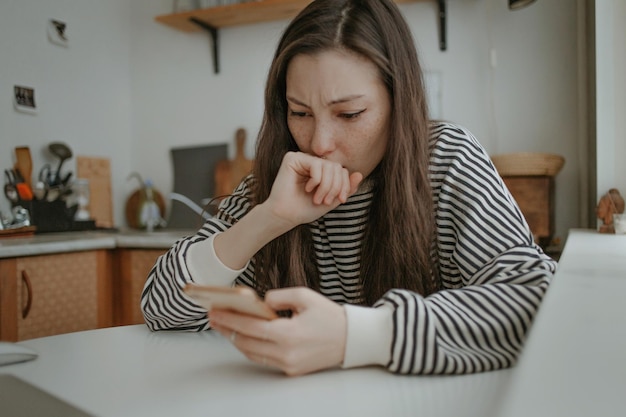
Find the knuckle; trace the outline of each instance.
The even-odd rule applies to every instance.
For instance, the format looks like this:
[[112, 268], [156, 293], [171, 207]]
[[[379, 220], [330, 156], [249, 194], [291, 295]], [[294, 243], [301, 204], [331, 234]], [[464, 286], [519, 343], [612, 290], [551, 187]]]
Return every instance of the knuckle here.
[[299, 360], [299, 356], [292, 350], [289, 351], [284, 354], [283, 359], [283, 364], [285, 371], [291, 370], [291, 372], [295, 372], [300, 362]]

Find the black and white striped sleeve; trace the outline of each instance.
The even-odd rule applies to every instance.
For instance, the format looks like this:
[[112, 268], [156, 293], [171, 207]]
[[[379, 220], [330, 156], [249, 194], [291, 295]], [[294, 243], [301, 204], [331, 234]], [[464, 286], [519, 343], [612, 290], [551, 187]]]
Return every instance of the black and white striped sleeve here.
[[[247, 196], [249, 189], [244, 181], [235, 191], [233, 195], [224, 200], [216, 217], [207, 220], [200, 230], [194, 235], [180, 239], [163, 255], [159, 257], [147, 278], [141, 297], [141, 309], [146, 323], [151, 330], [178, 330], [199, 331], [210, 328], [206, 309], [200, 306], [184, 294], [182, 290], [187, 283], [197, 281], [198, 274], [194, 277], [190, 263], [190, 252], [209, 241], [215, 234], [227, 230], [233, 222], [243, 217], [250, 207]], [[226, 285], [231, 284], [222, 282], [225, 278], [210, 276], [220, 274], [210, 268], [202, 268], [202, 272], [207, 275], [203, 283], [212, 283], [216, 285]], [[251, 277], [253, 273], [250, 267], [241, 273], [241, 277]]]
[[393, 333], [390, 358], [387, 368], [394, 372], [408, 374], [456, 374], [486, 371], [508, 367], [515, 363], [531, 323], [557, 265], [536, 246], [526, 221], [493, 166], [487, 154], [470, 133], [453, 125], [442, 125], [434, 134], [430, 169], [436, 212], [438, 258], [443, 290], [426, 297], [409, 291], [398, 289], [389, 291], [377, 304], [393, 307]]

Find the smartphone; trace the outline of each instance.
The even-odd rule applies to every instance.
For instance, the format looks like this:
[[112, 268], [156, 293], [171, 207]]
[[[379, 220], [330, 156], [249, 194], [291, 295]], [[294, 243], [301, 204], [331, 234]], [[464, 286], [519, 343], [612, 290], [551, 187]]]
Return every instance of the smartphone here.
[[232, 287], [210, 286], [194, 284], [187, 284], [184, 288], [184, 292], [192, 298], [202, 306], [208, 310], [215, 309], [222, 309], [229, 310], [269, 320], [278, 318], [277, 313], [268, 306], [257, 294], [253, 289], [243, 286]]

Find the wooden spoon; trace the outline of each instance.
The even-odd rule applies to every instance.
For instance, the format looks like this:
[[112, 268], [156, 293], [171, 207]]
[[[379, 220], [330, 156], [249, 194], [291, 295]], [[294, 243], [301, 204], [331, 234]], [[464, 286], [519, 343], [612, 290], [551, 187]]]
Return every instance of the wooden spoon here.
[[28, 146], [15, 147], [16, 162], [14, 167], [19, 173], [24, 180], [28, 187], [32, 189], [32, 161], [31, 154], [30, 150]]

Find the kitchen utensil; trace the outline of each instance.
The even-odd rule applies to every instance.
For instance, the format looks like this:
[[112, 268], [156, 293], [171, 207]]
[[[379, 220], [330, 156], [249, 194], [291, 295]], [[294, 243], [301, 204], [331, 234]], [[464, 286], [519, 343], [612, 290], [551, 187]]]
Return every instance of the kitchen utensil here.
[[47, 192], [47, 185], [45, 184], [41, 181], [37, 181], [33, 190], [34, 197], [38, 200], [43, 200], [46, 198]]
[[50, 164], [44, 164], [40, 170], [39, 173], [38, 177], [39, 181], [46, 185], [46, 186], [50, 186], [53, 185], [52, 182], [53, 178]]
[[16, 175], [15, 171], [12, 169], [6, 169], [4, 170], [5, 178], [5, 183], [8, 183], [12, 185], [16, 185], [19, 181], [18, 177]]
[[68, 185], [69, 181], [71, 178], [73, 174], [73, 172], [68, 172], [65, 176], [61, 181], [61, 185], [62, 185], [66, 187]]
[[239, 184], [244, 177], [252, 171], [253, 160], [247, 159], [245, 155], [245, 150], [246, 132], [242, 127], [236, 131], [236, 157], [232, 160], [223, 160], [218, 162], [215, 168], [215, 196], [221, 196], [230, 195]]
[[14, 175], [12, 170], [4, 169], [5, 178], [4, 193], [7, 199], [12, 203], [16, 203], [19, 199], [19, 195], [16, 188], [16, 179]]
[[29, 201], [33, 199], [33, 195], [31, 187], [26, 183], [20, 174], [16, 169], [5, 169], [5, 176], [7, 184], [5, 186], [5, 195], [12, 202], [17, 202], [14, 198], [13, 189], [17, 194], [19, 199], [26, 201]]
[[53, 184], [57, 185], [61, 183], [61, 177], [60, 179], [62, 164], [68, 159], [72, 157], [72, 150], [65, 144], [61, 142], [54, 142], [50, 143], [48, 147], [51, 153], [56, 156], [60, 159], [59, 164], [53, 179]]
[[21, 200], [25, 201], [29, 201], [33, 199], [33, 193], [31, 188], [25, 182], [21, 182], [17, 184], [16, 183], [15, 187], [18, 194]]
[[11, 203], [15, 203], [19, 200], [19, 196], [17, 191], [14, 185], [10, 184], [5, 184], [4, 187], [4, 193], [6, 197]]
[[24, 179], [18, 171], [14, 169], [10, 169], [8, 170], [13, 179], [13, 184], [23, 183], [24, 181]]
[[45, 192], [45, 197], [48, 202], [51, 202], [56, 200], [59, 199], [61, 194], [61, 190], [59, 186], [50, 186], [52, 187], [48, 187], [46, 194]]
[[14, 168], [20, 175], [23, 179], [26, 184], [32, 189], [32, 159], [30, 150], [28, 146], [21, 146], [15, 148], [16, 161]]

